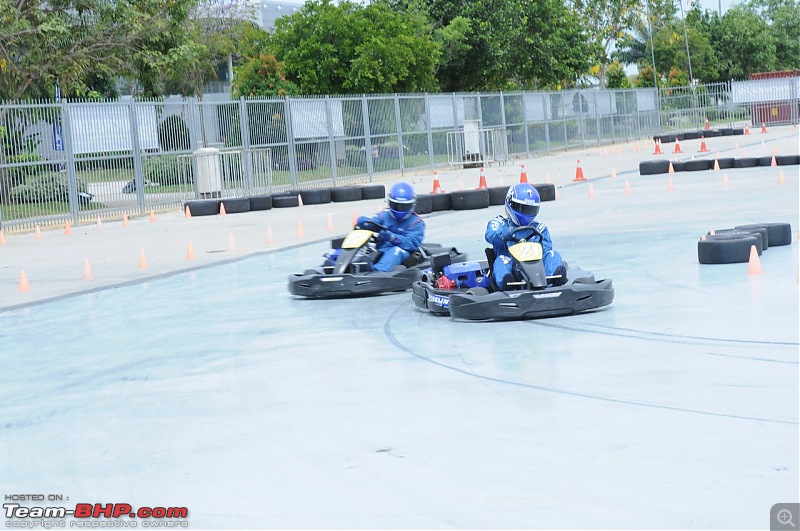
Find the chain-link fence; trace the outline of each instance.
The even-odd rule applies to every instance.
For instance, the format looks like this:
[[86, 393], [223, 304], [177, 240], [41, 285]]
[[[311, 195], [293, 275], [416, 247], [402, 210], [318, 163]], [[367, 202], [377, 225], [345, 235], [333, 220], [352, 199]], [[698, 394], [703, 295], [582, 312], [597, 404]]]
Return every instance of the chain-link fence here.
[[[618, 143], [655, 135], [703, 129], [707, 119], [714, 128], [798, 122], [799, 77], [662, 89], [576, 90], [541, 92], [383, 95], [230, 100], [229, 95], [209, 95], [202, 101], [174, 97], [156, 101], [81, 102], [77, 101], [15, 103], [0, 104], [0, 227], [5, 230], [33, 228], [35, 224], [59, 224], [176, 208], [185, 200], [206, 197], [240, 197], [367, 182], [382, 174], [399, 174], [451, 165], [484, 165], [561, 150]], [[207, 164], [197, 156], [212, 150], [214, 178], [209, 179]]]

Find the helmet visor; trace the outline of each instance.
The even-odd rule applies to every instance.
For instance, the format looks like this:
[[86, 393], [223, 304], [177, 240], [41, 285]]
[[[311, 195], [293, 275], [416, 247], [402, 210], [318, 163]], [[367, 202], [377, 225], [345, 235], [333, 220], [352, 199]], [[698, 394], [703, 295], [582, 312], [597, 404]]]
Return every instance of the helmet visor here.
[[512, 200], [512, 208], [518, 213], [524, 216], [534, 217], [539, 214], [540, 204], [527, 204]]
[[414, 201], [408, 202], [400, 202], [389, 199], [391, 200], [388, 201], [390, 209], [399, 212], [409, 212], [413, 209], [414, 205]]

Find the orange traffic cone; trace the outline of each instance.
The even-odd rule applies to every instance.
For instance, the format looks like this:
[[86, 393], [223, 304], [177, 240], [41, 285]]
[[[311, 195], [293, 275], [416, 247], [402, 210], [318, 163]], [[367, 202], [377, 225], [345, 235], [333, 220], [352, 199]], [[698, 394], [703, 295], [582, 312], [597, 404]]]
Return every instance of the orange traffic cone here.
[[629, 194], [630, 192], [630, 186], [628, 181], [626, 179], [625, 183], [623, 192], [625, 193], [623, 194]]
[[220, 204], [219, 215], [223, 216], [227, 215], [226, 209], [224, 203], [220, 202]]
[[773, 154], [771, 161], [771, 167], [777, 167], [777, 164], [775, 155]]
[[779, 174], [778, 183], [780, 185], [784, 185], [785, 183], [785, 176], [783, 170], [780, 170]]
[[351, 226], [354, 227], [356, 226], [358, 219], [359, 216], [358, 215], [356, 210], [353, 210], [352, 217], [352, 221]]
[[595, 192], [592, 183], [589, 184], [588, 197], [593, 197], [595, 196]]
[[715, 158], [714, 163], [713, 170], [717, 171], [721, 170], [720, 169], [719, 163], [717, 158]]
[[138, 268], [141, 269], [147, 269], [149, 266], [143, 249], [141, 249], [140, 252], [138, 264]]
[[268, 226], [267, 233], [266, 243], [268, 244], [272, 244], [274, 242], [274, 238], [273, 231], [271, 226]]
[[326, 227], [328, 232], [332, 232], [334, 229], [333, 221], [332, 219], [332, 215], [328, 213], [327, 219], [327, 223]]
[[682, 151], [679, 143], [679, 139], [676, 137], [675, 141], [675, 145], [674, 149], [673, 154], [679, 154], [684, 152]]
[[762, 123], [761, 134], [767, 133], [767, 129], [766, 128], [765, 123]]
[[69, 222], [67, 221], [64, 226], [64, 231], [65, 235], [71, 235], [72, 233], [71, 226]]
[[301, 238], [305, 236], [303, 225], [301, 220], [298, 220], [297, 225], [297, 236]]
[[4, 246], [6, 245], [6, 241], [4, 233], [1, 229], [0, 232], [0, 246]]
[[586, 180], [584, 176], [580, 161], [581, 160], [577, 160], [576, 177], [575, 175], [574, 181], [584, 181]]
[[699, 151], [700, 152], [709, 152], [709, 150], [706, 145], [704, 137], [701, 137], [701, 145]]
[[486, 180], [484, 173], [484, 169], [482, 168], [481, 167], [480, 172], [479, 185], [477, 189], [486, 189], [488, 188]]
[[233, 233], [229, 233], [227, 251], [230, 252], [235, 252], [236, 250], [236, 245]]
[[94, 276], [88, 258], [86, 258], [84, 264], [84, 268], [83, 275], [82, 279], [85, 281], [89, 281], [94, 280]]
[[748, 135], [751, 134], [749, 128], [750, 127], [746, 124], [745, 123], [744, 130], [744, 135]]
[[664, 153], [661, 150], [660, 140], [656, 139], [655, 142], [655, 148], [653, 154], [655, 155], [659, 155]]
[[156, 218], [155, 214], [153, 210], [151, 210], [150, 213], [149, 217], [149, 221], [152, 223], [156, 223]]
[[185, 217], [187, 218], [191, 218], [192, 216], [190, 209], [188, 205], [186, 205], [185, 210]]
[[675, 172], [674, 167], [671, 161], [669, 164], [668, 174], [674, 174]]
[[298, 206], [300, 207], [304, 206], [303, 199], [301, 194], [298, 194]]
[[729, 179], [727, 173], [725, 173], [723, 179], [723, 185], [726, 189], [730, 187]]
[[763, 271], [758, 254], [756, 246], [752, 245], [750, 249], [750, 253], [748, 265], [748, 274], [761, 274]]
[[35, 239], [38, 240], [42, 240], [43, 237], [41, 231], [40, 226], [38, 223], [35, 227]]
[[434, 171], [433, 177], [434, 175], [433, 183], [432, 194], [443, 193], [445, 193], [444, 192], [441, 187], [440, 181], [439, 181], [437, 172]]
[[527, 183], [528, 181], [526, 173], [524, 164], [522, 164], [521, 167], [520, 183]]
[[20, 269], [20, 276], [18, 290], [21, 292], [29, 292], [31, 288], [30, 287], [28, 279], [26, 273], [24, 269]]
[[617, 177], [617, 173], [615, 169], [615, 168], [612, 167], [611, 172], [610, 178], [612, 179], [616, 179]]
[[670, 192], [674, 191], [674, 185], [672, 177], [671, 176], [668, 178], [667, 189]]
[[123, 227], [127, 227], [129, 226], [129, 222], [127, 214], [124, 214], [123, 216], [122, 223]]
[[194, 260], [197, 258], [191, 241], [188, 241], [187, 243], [186, 260]]
[[706, 117], [705, 122], [705, 130], [710, 130], [710, 123], [708, 117]]

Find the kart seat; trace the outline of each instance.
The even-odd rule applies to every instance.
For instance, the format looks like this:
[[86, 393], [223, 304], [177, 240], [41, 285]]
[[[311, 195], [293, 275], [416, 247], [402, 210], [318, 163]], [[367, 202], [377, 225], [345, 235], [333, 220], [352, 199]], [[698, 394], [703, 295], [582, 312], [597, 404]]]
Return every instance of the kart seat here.
[[496, 257], [495, 253], [492, 247], [485, 248], [485, 253], [488, 263], [488, 272], [490, 288], [490, 292], [500, 291], [499, 287], [496, 284], [494, 277], [492, 268]]

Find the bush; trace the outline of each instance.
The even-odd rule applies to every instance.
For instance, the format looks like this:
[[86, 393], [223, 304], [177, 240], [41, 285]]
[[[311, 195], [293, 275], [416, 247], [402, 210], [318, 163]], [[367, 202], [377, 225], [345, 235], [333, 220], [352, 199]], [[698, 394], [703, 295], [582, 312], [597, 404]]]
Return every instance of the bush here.
[[[12, 201], [16, 203], [69, 202], [69, 188], [67, 175], [64, 173], [49, 173], [29, 179], [27, 183], [14, 187], [11, 193]], [[84, 197], [88, 196], [85, 183], [78, 179], [77, 183], [78, 193], [83, 195]]]
[[171, 115], [158, 124], [157, 132], [160, 146], [163, 151], [188, 151], [191, 146], [191, 142], [189, 129], [184, 120], [179, 115]]
[[165, 156], [154, 157], [146, 159], [143, 164], [143, 177], [145, 182], [149, 181], [155, 183], [162, 185], [175, 185], [194, 182], [193, 169], [190, 158], [183, 158], [179, 159], [177, 155], [163, 155]]

